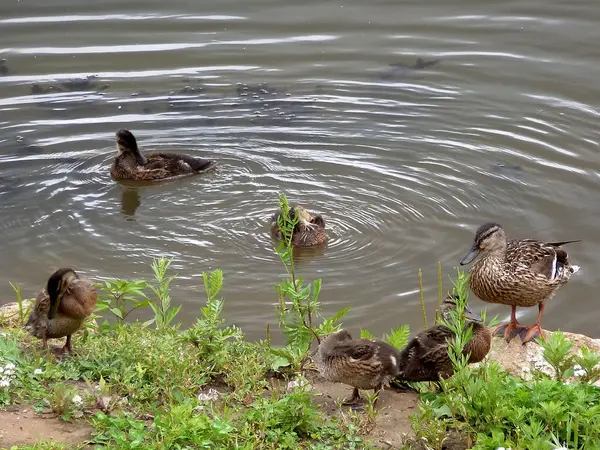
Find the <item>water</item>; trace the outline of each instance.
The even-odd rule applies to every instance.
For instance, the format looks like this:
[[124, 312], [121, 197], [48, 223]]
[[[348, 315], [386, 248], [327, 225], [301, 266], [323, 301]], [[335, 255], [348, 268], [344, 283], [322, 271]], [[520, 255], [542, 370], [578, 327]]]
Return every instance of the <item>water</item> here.
[[[274, 323], [275, 284], [285, 272], [273, 252], [266, 220], [276, 207], [278, 190], [326, 219], [331, 241], [325, 250], [300, 254], [297, 270], [308, 279], [323, 278], [322, 302], [326, 315], [351, 305], [345, 324], [351, 329], [367, 328], [379, 335], [404, 322], [416, 331], [423, 325], [419, 309], [417, 269], [422, 267], [428, 311], [435, 310], [438, 260], [449, 275], [469, 248], [475, 227], [491, 219], [502, 223], [510, 236], [553, 240], [584, 239], [584, 243], [569, 245], [570, 258], [583, 269], [547, 305], [543, 326], [598, 335], [595, 290], [599, 278], [598, 201], [600, 163], [595, 126], [600, 95], [597, 89], [597, 25], [600, 13], [592, 0], [569, 4], [557, 1], [403, 2], [314, 1], [288, 5], [271, 0], [253, 1], [174, 2], [105, 0], [91, 4], [67, 0], [53, 2], [9, 0], [0, 4], [0, 59], [0, 127], [1, 303], [14, 299], [9, 280], [20, 284], [25, 295], [34, 295], [57, 267], [70, 266], [93, 278], [150, 278], [152, 256], [172, 256], [179, 277], [173, 285], [173, 301], [183, 303], [182, 322], [191, 324], [205, 298], [201, 272], [219, 267], [225, 271], [226, 318], [242, 327], [251, 339], [262, 336], [267, 322]], [[136, 135], [143, 150], [174, 150], [220, 160], [218, 172], [161, 185], [133, 188], [112, 182], [108, 170], [115, 153], [114, 132], [124, 126]], [[506, 317], [510, 308], [472, 300], [473, 308]], [[525, 323], [535, 321], [536, 308], [519, 310]], [[417, 58], [438, 62], [423, 68]]]

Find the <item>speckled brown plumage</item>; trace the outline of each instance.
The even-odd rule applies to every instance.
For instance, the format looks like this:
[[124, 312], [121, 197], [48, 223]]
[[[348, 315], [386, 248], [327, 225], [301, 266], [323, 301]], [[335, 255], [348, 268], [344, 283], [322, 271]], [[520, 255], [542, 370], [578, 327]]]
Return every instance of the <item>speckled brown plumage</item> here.
[[[578, 266], [571, 266], [568, 261], [568, 255], [561, 245], [577, 241], [568, 241], [553, 243], [546, 243], [531, 239], [512, 240], [508, 241], [504, 229], [496, 223], [486, 223], [477, 230], [472, 248], [462, 261], [461, 265], [469, 263], [481, 253], [483, 253], [470, 270], [469, 285], [474, 294], [484, 301], [512, 306], [511, 322], [501, 325], [495, 331], [506, 328], [505, 335], [508, 341], [512, 336], [512, 331], [529, 331], [524, 339], [526, 343], [536, 334], [542, 334], [540, 322], [545, 303], [560, 287], [568, 282], [572, 274], [578, 270]], [[536, 305], [540, 308], [537, 325], [527, 328], [521, 327], [516, 320], [516, 307], [530, 307]]]
[[140, 152], [135, 138], [130, 131], [122, 129], [116, 132], [117, 149], [118, 154], [114, 161], [110, 171], [114, 180], [151, 181], [163, 181], [176, 179], [202, 173], [212, 169], [216, 166], [216, 162], [196, 157], [174, 153], [154, 152], [145, 155]]
[[[454, 337], [454, 333], [444, 325], [436, 325], [419, 333], [411, 339], [405, 348], [401, 351], [399, 363], [400, 372], [396, 380], [402, 382], [438, 381], [440, 377], [445, 378], [451, 377], [454, 371], [452, 362], [448, 354], [448, 341]], [[480, 317], [475, 314], [467, 307], [464, 312], [466, 317], [465, 326], [472, 326], [472, 338], [464, 345], [463, 355], [469, 354], [469, 363], [474, 363], [482, 361], [491, 349], [491, 331], [480, 321]], [[447, 297], [442, 304], [441, 310], [443, 317], [447, 320], [451, 320], [450, 311], [456, 308], [456, 303], [452, 297]]]
[[[290, 210], [289, 214], [292, 219], [297, 212], [299, 220], [295, 227], [292, 237], [292, 247], [312, 247], [322, 245], [326, 242], [327, 238], [325, 227], [325, 220], [320, 215], [313, 216], [304, 208], [295, 204]], [[270, 228], [272, 236], [279, 240], [283, 240], [283, 235], [278, 226], [278, 219], [281, 215], [281, 211], [277, 211], [271, 218]]]
[[365, 390], [372, 389], [377, 393], [394, 377], [399, 373], [398, 364], [400, 355], [397, 349], [390, 345], [381, 341], [362, 339], [353, 339], [348, 331], [341, 330], [325, 338], [321, 343], [314, 358], [316, 364], [322, 377], [328, 381], [343, 383], [354, 387], [352, 395], [344, 404], [354, 404], [359, 397], [359, 389]]
[[47, 348], [47, 338], [56, 338], [67, 337], [64, 350], [72, 351], [71, 340], [71, 335], [79, 329], [87, 317], [91, 315], [95, 308], [97, 296], [96, 289], [90, 281], [77, 275], [72, 269], [64, 268], [56, 271], [49, 279], [46, 287], [38, 296], [25, 328], [34, 336], [43, 340], [43, 348]]

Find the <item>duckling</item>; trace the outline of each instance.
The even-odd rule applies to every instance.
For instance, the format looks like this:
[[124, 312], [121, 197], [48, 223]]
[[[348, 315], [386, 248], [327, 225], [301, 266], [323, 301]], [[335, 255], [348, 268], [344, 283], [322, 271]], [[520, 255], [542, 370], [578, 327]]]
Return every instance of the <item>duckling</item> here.
[[[292, 236], [292, 247], [310, 247], [323, 245], [327, 239], [325, 228], [325, 221], [321, 215], [312, 216], [306, 209], [298, 205], [296, 205], [289, 209], [289, 216], [292, 220], [297, 213], [298, 221], [295, 227]], [[271, 218], [270, 228], [272, 236], [279, 240], [283, 240], [284, 236], [278, 226], [278, 219], [281, 215], [281, 211], [277, 211]]]
[[[404, 349], [400, 353], [399, 365], [400, 371], [396, 381], [402, 382], [439, 381], [440, 377], [447, 378], [453, 375], [454, 371], [452, 362], [448, 354], [448, 341], [454, 337], [454, 333], [444, 325], [438, 324], [419, 333], [411, 339]], [[472, 326], [472, 338], [464, 345], [463, 355], [469, 355], [468, 363], [474, 363], [482, 361], [490, 350], [492, 337], [490, 330], [483, 323], [481, 316], [473, 312], [467, 305], [463, 312], [465, 319], [465, 326]], [[448, 296], [442, 303], [440, 310], [442, 317], [448, 321], [453, 320], [450, 312], [456, 309], [456, 297]]]
[[66, 337], [66, 341], [63, 351], [72, 352], [71, 335], [80, 328], [86, 318], [92, 314], [95, 308], [97, 297], [97, 290], [90, 281], [80, 276], [71, 268], [60, 268], [48, 280], [46, 288], [38, 295], [27, 323], [24, 328], [32, 335], [42, 340], [43, 349], [47, 348], [47, 339]]
[[[470, 271], [469, 284], [472, 291], [482, 300], [489, 303], [499, 303], [511, 306], [511, 321], [500, 325], [491, 332], [498, 333], [504, 330], [504, 336], [508, 343], [518, 332], [523, 338], [523, 345], [538, 335], [543, 338], [544, 336], [541, 326], [541, 321], [546, 301], [553, 296], [560, 287], [568, 282], [572, 275], [579, 270], [579, 266], [569, 265], [567, 252], [560, 247], [579, 240], [547, 243], [531, 239], [512, 240], [508, 241], [505, 231], [500, 224], [490, 222], [480, 226], [476, 232], [472, 247], [461, 261], [461, 265], [469, 264], [481, 254], [481, 258], [474, 264]], [[538, 316], [535, 325], [522, 327], [516, 318], [516, 306], [529, 307], [538, 305]]]
[[349, 332], [343, 329], [330, 335], [321, 342], [315, 355], [315, 362], [322, 377], [331, 382], [340, 382], [354, 387], [351, 397], [344, 401], [343, 405], [355, 405], [360, 398], [359, 389], [373, 389], [377, 395], [374, 405], [377, 401], [378, 395], [384, 385], [399, 373], [398, 364], [400, 357], [399, 351], [392, 346], [382, 341], [362, 339], [353, 340]]
[[174, 153], [154, 152], [145, 155], [140, 152], [136, 139], [129, 130], [121, 129], [116, 132], [117, 149], [118, 153], [110, 170], [112, 178], [116, 180], [161, 181], [177, 179], [205, 172], [212, 169], [216, 166], [216, 162], [192, 156]]

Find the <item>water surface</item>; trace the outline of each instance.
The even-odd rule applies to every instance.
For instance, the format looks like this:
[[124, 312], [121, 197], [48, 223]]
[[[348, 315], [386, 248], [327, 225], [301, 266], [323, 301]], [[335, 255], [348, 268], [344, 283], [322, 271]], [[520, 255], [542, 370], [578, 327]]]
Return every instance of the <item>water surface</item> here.
[[[585, 239], [569, 248], [571, 260], [583, 268], [547, 305], [543, 326], [587, 333], [598, 338], [595, 288], [599, 276], [598, 201], [600, 165], [596, 127], [599, 112], [597, 26], [600, 13], [592, 0], [570, 4], [556, 1], [404, 2], [312, 1], [286, 5], [272, 0], [250, 1], [173, 2], [104, 0], [85, 5], [80, 2], [33, 0], [0, 4], [0, 57], [7, 60], [0, 67], [0, 214], [1, 250], [0, 303], [14, 299], [9, 280], [21, 285], [25, 295], [34, 295], [57, 267], [70, 266], [93, 278], [150, 278], [150, 258], [163, 255], [175, 258], [172, 267], [179, 277], [173, 286], [173, 301], [183, 303], [182, 322], [191, 324], [205, 298], [201, 273], [219, 267], [225, 271], [226, 318], [242, 327], [251, 338], [262, 336], [267, 322], [274, 323], [275, 284], [285, 272], [273, 251], [266, 220], [276, 207], [278, 191], [326, 218], [331, 239], [326, 250], [301, 254], [296, 268], [306, 279], [323, 278], [322, 302], [326, 314], [351, 305], [345, 324], [351, 329], [368, 328], [378, 335], [403, 322], [420, 329], [417, 269], [423, 268], [428, 312], [435, 310], [438, 260], [449, 275], [468, 248], [477, 225], [490, 220], [501, 222], [511, 236], [554, 240]], [[142, 149], [176, 150], [220, 160], [216, 173], [155, 186], [132, 188], [111, 181], [108, 170], [115, 153], [114, 132], [125, 126], [138, 137]], [[472, 300], [472, 306], [506, 318], [510, 308]], [[534, 322], [536, 309], [521, 310], [523, 322]]]

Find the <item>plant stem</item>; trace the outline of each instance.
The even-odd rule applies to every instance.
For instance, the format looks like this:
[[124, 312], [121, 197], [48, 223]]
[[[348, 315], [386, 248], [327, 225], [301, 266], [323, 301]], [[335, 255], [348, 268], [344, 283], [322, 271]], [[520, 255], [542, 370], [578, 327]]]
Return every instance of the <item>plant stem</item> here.
[[418, 273], [419, 283], [419, 288], [420, 300], [425, 329], [427, 329], [428, 325], [424, 300], [423, 285], [422, 275], [422, 271], [419, 267]]

